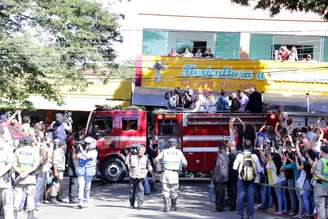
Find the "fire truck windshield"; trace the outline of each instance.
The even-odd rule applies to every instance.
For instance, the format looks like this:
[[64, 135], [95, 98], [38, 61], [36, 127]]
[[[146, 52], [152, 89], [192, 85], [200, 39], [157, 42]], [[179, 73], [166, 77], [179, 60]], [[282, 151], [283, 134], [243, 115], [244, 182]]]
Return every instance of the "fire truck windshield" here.
[[176, 120], [163, 120], [159, 121], [159, 135], [162, 136], [176, 136], [178, 133], [178, 125]]

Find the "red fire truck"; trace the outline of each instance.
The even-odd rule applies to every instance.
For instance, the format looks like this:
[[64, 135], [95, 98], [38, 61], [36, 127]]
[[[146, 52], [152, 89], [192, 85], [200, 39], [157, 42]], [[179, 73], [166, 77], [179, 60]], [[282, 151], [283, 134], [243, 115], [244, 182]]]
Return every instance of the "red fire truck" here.
[[263, 114], [243, 114], [221, 113], [210, 114], [208, 113], [183, 112], [170, 112], [165, 110], [154, 112], [148, 112], [135, 109], [131, 110], [108, 110], [98, 109], [90, 113], [88, 121], [86, 134], [95, 137], [98, 143], [99, 159], [99, 169], [103, 177], [110, 182], [119, 182], [127, 175], [127, 168], [124, 162], [129, 146], [135, 143], [148, 144], [157, 144], [160, 149], [165, 149], [168, 138], [175, 138], [179, 141], [181, 149], [185, 155], [188, 161], [188, 167], [187, 171], [208, 173], [212, 170], [220, 143], [226, 143], [229, 139], [229, 121], [231, 117], [239, 117], [243, 120], [245, 124], [253, 124], [257, 126], [275, 122], [277, 118], [275, 115]]

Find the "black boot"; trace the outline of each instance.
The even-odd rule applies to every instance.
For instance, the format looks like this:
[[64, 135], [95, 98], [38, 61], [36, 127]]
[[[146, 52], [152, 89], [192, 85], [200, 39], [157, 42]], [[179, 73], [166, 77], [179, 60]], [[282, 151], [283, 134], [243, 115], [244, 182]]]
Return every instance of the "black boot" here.
[[166, 197], [163, 198], [164, 204], [164, 212], [169, 212], [170, 208], [169, 210], [169, 202], [170, 198], [164, 198]]
[[177, 199], [172, 199], [171, 202], [171, 210], [173, 211], [177, 211]]

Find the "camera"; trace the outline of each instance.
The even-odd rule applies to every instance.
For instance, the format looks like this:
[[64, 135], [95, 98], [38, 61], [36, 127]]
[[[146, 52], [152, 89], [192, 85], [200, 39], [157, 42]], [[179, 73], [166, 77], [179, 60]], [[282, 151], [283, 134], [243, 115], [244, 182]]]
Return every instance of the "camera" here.
[[134, 145], [130, 146], [130, 153], [133, 155], [139, 154], [138, 153], [140, 146], [139, 144], [132, 144]]
[[78, 146], [82, 146], [83, 150], [85, 150], [87, 145], [85, 141], [81, 140], [83, 141], [78, 141], [74, 142], [72, 146], [73, 146], [77, 153], [80, 152], [80, 147]]

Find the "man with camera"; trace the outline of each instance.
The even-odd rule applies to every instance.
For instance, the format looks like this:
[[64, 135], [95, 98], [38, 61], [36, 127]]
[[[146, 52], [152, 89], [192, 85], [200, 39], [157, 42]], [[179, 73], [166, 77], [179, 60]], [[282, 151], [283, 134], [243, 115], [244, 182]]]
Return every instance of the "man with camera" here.
[[97, 159], [98, 153], [96, 149], [97, 145], [97, 141], [92, 137], [88, 136], [83, 141], [76, 145], [76, 148], [73, 149], [73, 160], [77, 161], [76, 172], [78, 179], [79, 188], [78, 189], [78, 197], [79, 201], [78, 208], [82, 209], [88, 207], [88, 203], [90, 195], [91, 185], [92, 179], [96, 174]]
[[144, 201], [144, 181], [146, 176], [147, 178], [147, 173], [153, 171], [152, 166], [150, 161], [146, 155], [145, 156], [146, 149], [144, 145], [132, 145], [130, 149], [131, 149], [131, 152], [126, 159], [126, 163], [129, 169], [130, 181], [130, 206], [131, 208], [135, 208], [135, 200], [137, 195], [138, 205], [138, 209], [141, 209], [142, 205]]

